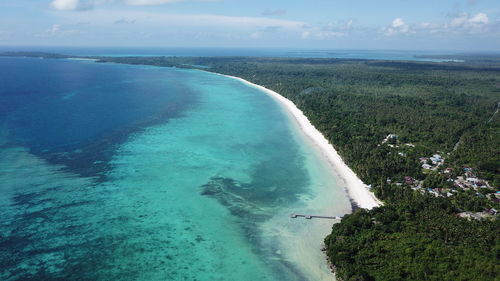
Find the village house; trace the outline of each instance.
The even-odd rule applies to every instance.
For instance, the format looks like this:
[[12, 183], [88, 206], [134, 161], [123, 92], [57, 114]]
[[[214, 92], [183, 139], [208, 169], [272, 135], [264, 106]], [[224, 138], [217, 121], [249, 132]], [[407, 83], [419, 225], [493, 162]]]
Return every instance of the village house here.
[[422, 167], [424, 169], [430, 169], [433, 167], [431, 165], [427, 164], [423, 164]]
[[382, 143], [385, 143], [389, 141], [393, 141], [397, 140], [398, 136], [399, 135], [392, 134], [388, 134], [384, 140], [383, 139]]
[[406, 184], [410, 185], [414, 184], [415, 180], [414, 178], [409, 176], [405, 176], [404, 179]]
[[492, 208], [488, 210], [484, 210], [489, 214], [492, 215], [496, 215], [498, 212], [499, 211], [493, 208]]
[[432, 162], [432, 164], [437, 165], [437, 164], [442, 162], [443, 160], [441, 156], [437, 154], [433, 155], [433, 156], [429, 158]]

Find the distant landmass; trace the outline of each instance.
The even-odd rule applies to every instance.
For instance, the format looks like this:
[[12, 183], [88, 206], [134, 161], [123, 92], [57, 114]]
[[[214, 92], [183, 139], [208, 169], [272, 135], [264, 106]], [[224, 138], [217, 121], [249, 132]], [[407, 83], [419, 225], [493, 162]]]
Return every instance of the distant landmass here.
[[[454, 55], [426, 55], [421, 58], [444, 59], [450, 62], [424, 62], [385, 60], [321, 58], [219, 57], [89, 57], [104, 62], [196, 69], [239, 77], [272, 90], [291, 100], [329, 141], [359, 178], [364, 181], [384, 204], [371, 210], [359, 209], [344, 217], [340, 223], [334, 225], [331, 233], [325, 240], [325, 251], [338, 278], [343, 280], [495, 280], [500, 270], [498, 263], [500, 221], [497, 216], [500, 209], [500, 121], [498, 113], [500, 102], [500, 58], [495, 55], [458, 54]], [[24, 53], [3, 53], [10, 56], [30, 56], [52, 58], [67, 58], [56, 54]]]

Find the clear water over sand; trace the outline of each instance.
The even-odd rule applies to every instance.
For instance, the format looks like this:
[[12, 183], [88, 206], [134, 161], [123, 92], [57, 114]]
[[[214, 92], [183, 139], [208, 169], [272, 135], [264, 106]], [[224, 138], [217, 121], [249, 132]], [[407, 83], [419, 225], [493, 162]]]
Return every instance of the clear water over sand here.
[[261, 92], [232, 79], [198, 71], [57, 60], [0, 58], [0, 100], [0, 246], [0, 280], [31, 278], [38, 280], [318, 280], [331, 278], [318, 248], [332, 221], [289, 219], [291, 211], [327, 215], [349, 212], [350, 204], [340, 182], [330, 171], [325, 161], [275, 101]]

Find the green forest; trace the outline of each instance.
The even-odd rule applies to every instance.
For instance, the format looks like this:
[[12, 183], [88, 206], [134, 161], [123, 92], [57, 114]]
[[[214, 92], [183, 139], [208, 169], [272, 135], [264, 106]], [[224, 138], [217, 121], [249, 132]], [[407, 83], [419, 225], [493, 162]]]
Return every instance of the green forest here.
[[[339, 280], [500, 280], [500, 221], [497, 214], [489, 215], [485, 212], [500, 210], [497, 191], [500, 187], [500, 119], [498, 111], [500, 103], [500, 60], [481, 57], [476, 60], [468, 55], [466, 62], [418, 62], [340, 59], [220, 57], [146, 57], [98, 58], [103, 62], [153, 65], [196, 69], [237, 76], [275, 91], [293, 101], [325, 136], [340, 154], [344, 160], [385, 204], [372, 210], [358, 209], [333, 226], [332, 233], [325, 238], [326, 252]], [[479, 218], [466, 218], [458, 216], [463, 213], [485, 215]], [[443, 158], [431, 163], [433, 154]]]

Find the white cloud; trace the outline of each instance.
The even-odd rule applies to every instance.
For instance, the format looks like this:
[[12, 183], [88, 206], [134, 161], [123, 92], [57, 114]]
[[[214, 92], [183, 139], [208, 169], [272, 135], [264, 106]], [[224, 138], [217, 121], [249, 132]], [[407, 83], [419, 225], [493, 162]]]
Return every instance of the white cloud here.
[[79, 4], [79, 0], [53, 0], [50, 5], [55, 9], [60, 10], [76, 10]]
[[453, 34], [477, 34], [484, 33], [495, 30], [495, 22], [491, 22], [487, 14], [483, 13], [479, 13], [471, 15], [465, 13], [461, 13], [450, 19], [448, 22], [431, 22], [421, 23], [418, 27], [417, 31], [420, 33], [430, 33]]
[[[123, 2], [128, 5], [137, 6], [146, 6], [161, 5], [166, 4], [187, 1], [185, 0], [120, 0]], [[195, 0], [198, 2], [219, 2], [223, 0], [221, 0]]]
[[[102, 5], [107, 3], [116, 2], [132, 6], [150, 6], [168, 4], [170, 3], [183, 2], [187, 0], [53, 0], [49, 3], [51, 7], [57, 10], [64, 11], [71, 11], [88, 10], [92, 9], [96, 6]], [[194, 0], [200, 2], [218, 2], [223, 0]], [[284, 10], [275, 10], [275, 12], [280, 13], [287, 12]]]
[[466, 13], [462, 13], [452, 19], [449, 25], [451, 27], [463, 28], [478, 27], [483, 26], [489, 24], [489, 19], [486, 13], [478, 13], [474, 15], [470, 16]]
[[68, 11], [87, 10], [92, 9], [93, 5], [93, 3], [89, 1], [71, 0], [53, 0], [50, 4], [51, 7], [57, 10], [64, 11]]
[[461, 13], [451, 20], [449, 23], [442, 26], [441, 30], [445, 32], [466, 33], [481, 33], [486, 31], [490, 23], [489, 17], [484, 13], [479, 13], [472, 15], [465, 13]]
[[139, 6], [158, 5], [171, 3], [184, 1], [182, 0], [125, 0], [125, 3], [129, 5], [138, 6]]
[[405, 24], [402, 18], [398, 18], [394, 19], [391, 25], [393, 26], [391, 27], [398, 28], [404, 26], [405, 26]]
[[[307, 35], [301, 36], [308, 26], [305, 22], [263, 17], [250, 17], [228, 16], [208, 14], [172, 14], [156, 12], [150, 12], [134, 10], [107, 10], [96, 9], [83, 13], [58, 13], [59, 19], [62, 24], [72, 25], [77, 22], [92, 22], [92, 28], [97, 28], [115, 34], [123, 34], [124, 30], [124, 23], [136, 23], [127, 25], [129, 29], [136, 33], [142, 30], [149, 30], [154, 34], [175, 34], [178, 38], [184, 36], [192, 40], [192, 36], [186, 34], [192, 34], [198, 31], [203, 31], [213, 37], [220, 37], [226, 34], [239, 34], [236, 38], [243, 36], [249, 39], [259, 39], [264, 38], [279, 41], [279, 38], [287, 38], [294, 37], [298, 39]], [[310, 27], [311, 39], [318, 39], [315, 33], [319, 29]], [[322, 33], [321, 38], [339, 36], [339, 34], [331, 33]]]
[[409, 32], [410, 30], [409, 25], [405, 23], [403, 19], [401, 18], [395, 18], [392, 22], [388, 27], [384, 29], [384, 34], [387, 36], [393, 36], [399, 34], [404, 34]]
[[423, 32], [436, 33], [440, 32], [441, 26], [440, 24], [429, 22], [424, 22], [419, 25], [417, 29]]
[[484, 13], [479, 13], [475, 15], [468, 20], [469, 23], [472, 24], [476, 25], [477, 24], [481, 25], [483, 24], [487, 24], [489, 23], [489, 19], [487, 15]]
[[293, 37], [297, 39], [310, 40], [328, 40], [349, 35], [354, 28], [354, 21], [350, 19], [322, 25], [323, 26], [311, 25], [305, 22], [266, 17], [250, 17], [228, 16], [208, 14], [171, 14], [156, 12], [151, 12], [132, 10], [103, 10], [98, 9], [84, 13], [72, 14], [63, 13], [59, 14], [60, 17], [65, 18], [63, 23], [71, 24], [75, 22], [91, 22], [94, 27], [112, 28], [124, 23], [136, 23], [129, 28], [140, 29], [149, 29], [156, 30], [161, 27], [162, 32], [175, 30], [176, 34], [186, 34], [200, 29], [207, 30], [211, 34], [227, 34], [233, 32], [241, 34], [246, 34], [246, 38], [253, 39], [258, 39], [265, 38], [271, 40], [280, 40], [277, 38], [288, 38]]
[[267, 30], [265, 31], [275, 30], [279, 28], [289, 30], [298, 30], [302, 31], [302, 27], [306, 24], [303, 22], [261, 17], [247, 17], [229, 16], [205, 14], [171, 14], [151, 12], [116, 10], [112, 11], [96, 10], [85, 13], [71, 14], [71, 15], [64, 13], [59, 16], [65, 18], [69, 22], [82, 22], [89, 21], [96, 25], [108, 26], [122, 19], [134, 19], [136, 23], [140, 22], [144, 25], [150, 25], [168, 27], [174, 27], [178, 26], [187, 27], [219, 27], [227, 29], [241, 29], [243, 28], [255, 30]]
[[468, 16], [466, 13], [463, 13], [452, 19], [449, 25], [452, 27], [458, 27], [462, 26], [467, 22]]

